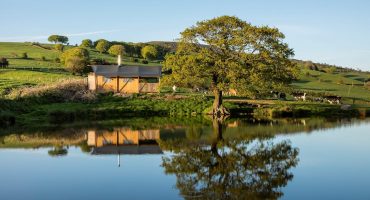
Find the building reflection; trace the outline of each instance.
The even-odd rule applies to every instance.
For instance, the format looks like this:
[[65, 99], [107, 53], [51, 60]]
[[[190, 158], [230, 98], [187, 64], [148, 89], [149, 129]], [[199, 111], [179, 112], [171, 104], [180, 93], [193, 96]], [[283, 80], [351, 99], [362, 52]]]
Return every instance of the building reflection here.
[[87, 142], [88, 146], [92, 148], [91, 153], [93, 155], [118, 155], [118, 166], [120, 166], [120, 155], [146, 154], [163, 154], [163, 153], [157, 142], [160, 138], [160, 129], [138, 130], [133, 130], [129, 128], [115, 128], [109, 131], [105, 130], [89, 130], [87, 133]]

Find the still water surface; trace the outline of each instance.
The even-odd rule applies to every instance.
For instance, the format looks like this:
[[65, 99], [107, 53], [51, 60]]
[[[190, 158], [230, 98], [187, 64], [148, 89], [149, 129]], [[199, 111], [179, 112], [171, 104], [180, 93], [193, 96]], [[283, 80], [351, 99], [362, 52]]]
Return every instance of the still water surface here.
[[370, 199], [370, 120], [346, 119], [327, 120], [323, 119], [290, 119], [270, 120], [230, 119], [223, 122], [212, 122], [205, 119], [136, 118], [128, 120], [99, 122], [93, 124], [70, 127], [60, 127], [47, 130], [5, 130], [0, 137], [0, 199], [160, 199]]

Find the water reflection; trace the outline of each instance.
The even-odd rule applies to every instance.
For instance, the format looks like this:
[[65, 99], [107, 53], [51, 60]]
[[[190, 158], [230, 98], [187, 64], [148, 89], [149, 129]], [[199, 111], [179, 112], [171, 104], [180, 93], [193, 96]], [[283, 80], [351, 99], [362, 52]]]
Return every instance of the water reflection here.
[[180, 142], [167, 141], [166, 146], [176, 150], [174, 155], [164, 157], [162, 166], [164, 167], [167, 174], [174, 174], [177, 178], [177, 182], [176, 186], [180, 191], [181, 195], [186, 199], [192, 199], [196, 198], [205, 199], [276, 199], [284, 194], [279, 190], [289, 182], [293, 178], [293, 174], [289, 172], [290, 168], [296, 166], [298, 162], [298, 149], [294, 148], [286, 141], [276, 144], [262, 140], [240, 139], [225, 139], [223, 136], [224, 126], [222, 122], [218, 120], [213, 120], [213, 136], [209, 144], [193, 142], [189, 143], [185, 140]]
[[[49, 130], [26, 131], [22, 130], [9, 131], [0, 137], [0, 148], [32, 149], [47, 148], [44, 152], [60, 163], [64, 159], [58, 160], [53, 157], [63, 158], [73, 155], [74, 151], [68, 152], [71, 146], [77, 147], [88, 156], [101, 157], [118, 156], [117, 164], [121, 167], [121, 156], [134, 155], [141, 159], [145, 159], [149, 157], [140, 157], [144, 154], [151, 156], [159, 155], [163, 159], [158, 161], [166, 174], [176, 177], [176, 187], [183, 198], [188, 199], [276, 199], [284, 195], [282, 190], [293, 178], [292, 169], [298, 165], [298, 149], [288, 141], [274, 141], [275, 135], [298, 134], [308, 134], [314, 130], [330, 129], [343, 126], [352, 126], [358, 123], [367, 122], [354, 119], [284, 119], [275, 120], [261, 119], [232, 119], [221, 121], [204, 119], [194, 120], [185, 120], [166, 118], [134, 119], [117, 122], [105, 122], [96, 126], [73, 128], [60, 128]], [[121, 169], [121, 171], [128, 170], [126, 166]], [[105, 159], [100, 162], [110, 162]], [[109, 166], [116, 165], [111, 162]]]
[[120, 156], [123, 154], [161, 154], [163, 153], [159, 146], [157, 142], [160, 138], [160, 129], [137, 130], [133, 130], [129, 128], [115, 128], [109, 131], [105, 130], [89, 130], [87, 133], [87, 145], [92, 148], [91, 155], [99, 155], [114, 154], [118, 155], [118, 168], [121, 164]]

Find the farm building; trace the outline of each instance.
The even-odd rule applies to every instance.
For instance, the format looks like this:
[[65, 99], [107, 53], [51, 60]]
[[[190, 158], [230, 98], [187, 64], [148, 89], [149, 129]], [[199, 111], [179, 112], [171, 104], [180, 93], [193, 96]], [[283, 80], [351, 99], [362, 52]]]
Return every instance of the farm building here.
[[88, 75], [88, 85], [89, 89], [94, 91], [101, 92], [110, 92], [126, 94], [129, 93], [154, 93], [159, 92], [159, 83], [161, 75], [161, 66], [130, 66], [108, 65], [96, 65], [92, 66], [93, 72]]

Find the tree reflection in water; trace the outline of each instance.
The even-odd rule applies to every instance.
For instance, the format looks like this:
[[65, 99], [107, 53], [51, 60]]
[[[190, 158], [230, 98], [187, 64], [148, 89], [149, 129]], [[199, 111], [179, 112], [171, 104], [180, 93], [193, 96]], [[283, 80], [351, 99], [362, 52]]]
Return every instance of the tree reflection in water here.
[[265, 139], [258, 139], [254, 140], [250, 139], [224, 139], [222, 136], [223, 127], [220, 121], [214, 119], [213, 126], [214, 137], [210, 144], [198, 143], [191, 142], [191, 144], [185, 142], [177, 143], [175, 155], [164, 157], [162, 164], [167, 174], [174, 174], [177, 178], [177, 182], [176, 186], [180, 190], [180, 194], [186, 199], [272, 199], [276, 199], [282, 196], [281, 188], [287, 185], [288, 181], [292, 180], [293, 174], [288, 170], [297, 165], [298, 161], [298, 149], [292, 147], [288, 141], [279, 142], [274, 144], [271, 140]]

